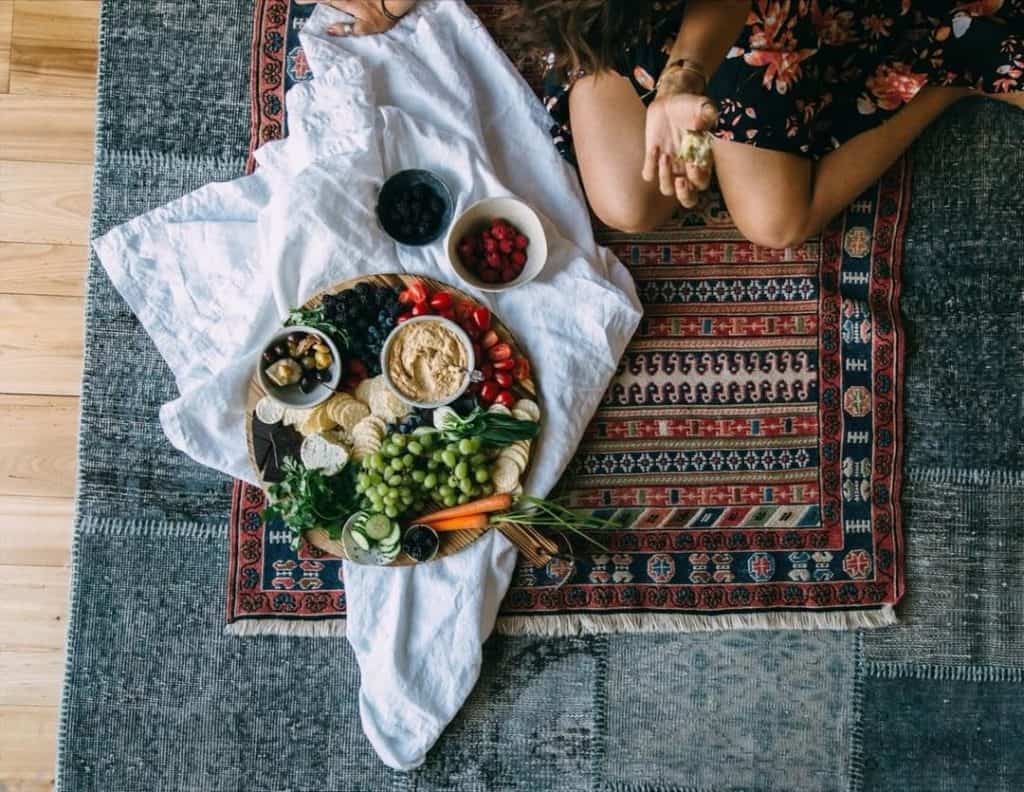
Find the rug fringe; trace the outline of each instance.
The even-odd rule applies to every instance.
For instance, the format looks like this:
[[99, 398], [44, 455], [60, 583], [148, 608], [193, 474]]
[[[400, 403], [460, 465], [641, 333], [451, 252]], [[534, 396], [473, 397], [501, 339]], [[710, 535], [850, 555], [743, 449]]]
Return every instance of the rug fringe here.
[[314, 621], [305, 621], [281, 619], [245, 619], [225, 624], [224, 633], [231, 636], [246, 637], [273, 635], [285, 637], [328, 638], [341, 638], [345, 637], [346, 622], [345, 618], [336, 618]]
[[[817, 612], [813, 611], [727, 614], [576, 614], [501, 616], [497, 620], [494, 632], [505, 635], [526, 635], [550, 637], [599, 634], [660, 632], [675, 633], [762, 629], [834, 630], [875, 629], [898, 623], [894, 607], [887, 605], [875, 610]], [[287, 637], [345, 637], [346, 620], [339, 617], [317, 621], [306, 621], [282, 619], [243, 619], [224, 625], [225, 634], [240, 637], [273, 635]]]
[[572, 635], [655, 632], [676, 633], [750, 629], [844, 630], [880, 628], [898, 623], [894, 607], [886, 605], [875, 610], [816, 612], [811, 611], [726, 614], [562, 614], [546, 616], [504, 616], [498, 618], [495, 631], [507, 635], [567, 636]]

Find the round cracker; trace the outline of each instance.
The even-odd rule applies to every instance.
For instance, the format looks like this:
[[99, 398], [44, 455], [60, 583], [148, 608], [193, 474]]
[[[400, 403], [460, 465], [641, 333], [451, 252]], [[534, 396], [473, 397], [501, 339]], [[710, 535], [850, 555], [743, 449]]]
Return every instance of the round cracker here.
[[282, 420], [285, 425], [294, 427], [300, 425], [308, 418], [312, 411], [308, 409], [292, 408], [285, 408], [284, 414]]
[[255, 409], [256, 416], [262, 423], [270, 425], [280, 423], [285, 416], [286, 408], [278, 402], [268, 396], [263, 396], [257, 403]]
[[325, 403], [324, 407], [327, 413], [336, 424], [341, 425], [340, 414], [342, 409], [347, 405], [358, 403], [348, 393], [338, 393]]
[[534, 401], [528, 398], [524, 398], [517, 401], [513, 407], [513, 410], [520, 410], [530, 415], [532, 420], [539, 423], [541, 416], [541, 411], [539, 405]]
[[499, 457], [498, 461], [493, 467], [491, 471], [491, 479], [494, 484], [496, 493], [507, 493], [512, 491], [519, 484], [520, 472], [515, 463], [508, 459]]
[[390, 422], [396, 422], [410, 414], [411, 408], [396, 395], [385, 385], [383, 389], [376, 388], [370, 398], [369, 406], [372, 414]]
[[321, 404], [311, 410], [309, 415], [303, 423], [299, 425], [298, 429], [300, 433], [306, 436], [318, 434], [334, 428], [336, 424], [329, 415], [325, 404]]
[[369, 407], [355, 400], [351, 400], [335, 411], [335, 419], [338, 425], [347, 431], [352, 431], [362, 420], [370, 415]]
[[369, 404], [369, 399], [374, 387], [373, 382], [375, 378], [368, 378], [361, 381], [355, 390], [354, 397], [358, 400], [366, 404]]
[[356, 423], [351, 432], [353, 438], [368, 437], [378, 440], [382, 440], [386, 433], [386, 422], [382, 419], [376, 416], [368, 415]]

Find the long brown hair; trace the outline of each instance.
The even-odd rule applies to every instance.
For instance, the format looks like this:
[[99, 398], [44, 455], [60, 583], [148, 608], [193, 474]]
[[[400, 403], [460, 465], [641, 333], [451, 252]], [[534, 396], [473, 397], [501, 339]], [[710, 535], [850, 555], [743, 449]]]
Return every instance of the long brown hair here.
[[581, 69], [591, 73], [614, 67], [624, 39], [636, 31], [639, 20], [648, 20], [651, 0], [521, 0], [518, 15], [527, 43], [537, 48], [553, 51], [555, 58], [554, 67], [575, 71]]

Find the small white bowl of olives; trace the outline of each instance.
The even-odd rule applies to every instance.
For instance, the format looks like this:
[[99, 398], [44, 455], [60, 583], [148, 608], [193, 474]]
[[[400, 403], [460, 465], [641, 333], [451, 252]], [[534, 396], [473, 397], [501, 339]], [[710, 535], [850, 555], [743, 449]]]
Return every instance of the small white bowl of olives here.
[[258, 367], [258, 380], [266, 394], [286, 407], [301, 408], [310, 408], [327, 400], [335, 393], [341, 380], [342, 366], [338, 348], [329, 337], [312, 327], [297, 325], [284, 328], [274, 336], [263, 352]]

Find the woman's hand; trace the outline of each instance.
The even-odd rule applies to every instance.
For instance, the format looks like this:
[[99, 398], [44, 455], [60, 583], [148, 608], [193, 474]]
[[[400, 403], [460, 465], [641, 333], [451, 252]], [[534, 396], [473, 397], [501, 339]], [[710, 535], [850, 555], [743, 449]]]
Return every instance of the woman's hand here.
[[646, 152], [642, 175], [645, 181], [658, 183], [660, 192], [666, 196], [675, 195], [682, 207], [692, 208], [697, 205], [699, 193], [707, 189], [711, 180], [711, 169], [698, 167], [695, 163], [685, 163], [677, 160], [677, 151], [683, 130], [703, 131], [713, 129], [718, 118], [717, 109], [712, 101], [703, 95], [703, 80], [690, 72], [677, 69], [662, 78], [657, 97], [646, 110]]
[[394, 27], [402, 16], [410, 10], [415, 3], [415, 0], [295, 0], [300, 4], [320, 3], [351, 15], [354, 19], [348, 22], [335, 23], [327, 28], [327, 33], [336, 36], [360, 36], [384, 33]]

